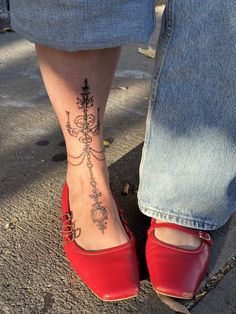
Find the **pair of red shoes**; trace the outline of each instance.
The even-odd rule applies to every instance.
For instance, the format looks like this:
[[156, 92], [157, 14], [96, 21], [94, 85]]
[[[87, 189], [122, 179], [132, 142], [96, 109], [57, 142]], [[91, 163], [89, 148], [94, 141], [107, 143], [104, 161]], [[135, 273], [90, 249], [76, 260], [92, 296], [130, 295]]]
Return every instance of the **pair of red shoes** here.
[[[191, 229], [178, 225], [170, 223], [160, 223], [156, 224], [155, 219], [152, 219], [151, 226], [148, 232], [148, 237], [146, 247], [146, 257], [152, 285], [156, 292], [178, 298], [191, 299], [196, 292], [204, 276], [209, 263], [210, 247], [213, 243], [210, 235], [206, 232]], [[137, 257], [135, 247], [135, 239], [133, 235], [130, 231], [120, 209], [119, 212], [121, 220], [129, 238], [128, 242], [119, 246], [107, 249], [96, 251], [87, 251], [78, 246], [74, 240], [74, 231], [69, 204], [69, 193], [67, 184], [65, 183], [62, 194], [62, 210], [63, 232], [64, 248], [66, 256], [75, 272], [80, 278], [92, 291], [99, 298], [106, 301], [114, 301], [126, 299], [137, 296], [139, 289], [140, 283]], [[182, 249], [158, 240], [154, 235], [154, 229], [161, 227], [167, 227], [176, 229], [190, 234], [203, 240], [200, 247], [193, 250]]]

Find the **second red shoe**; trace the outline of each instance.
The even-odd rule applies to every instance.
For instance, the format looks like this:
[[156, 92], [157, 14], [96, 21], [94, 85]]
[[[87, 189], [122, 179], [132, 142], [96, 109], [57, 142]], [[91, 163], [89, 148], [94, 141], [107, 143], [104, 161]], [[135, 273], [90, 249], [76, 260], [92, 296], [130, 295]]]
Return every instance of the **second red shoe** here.
[[[146, 259], [152, 285], [155, 291], [161, 294], [177, 298], [190, 299], [195, 295], [205, 275], [209, 261], [211, 246], [213, 245], [213, 241], [209, 233], [207, 232], [189, 228], [171, 223], [164, 222], [162, 223], [156, 223], [155, 219], [152, 219], [151, 226], [148, 231], [148, 237], [146, 245]], [[201, 246], [196, 249], [183, 249], [161, 241], [156, 238], [154, 234], [155, 228], [160, 228], [162, 227], [172, 228], [192, 235], [202, 240]]]

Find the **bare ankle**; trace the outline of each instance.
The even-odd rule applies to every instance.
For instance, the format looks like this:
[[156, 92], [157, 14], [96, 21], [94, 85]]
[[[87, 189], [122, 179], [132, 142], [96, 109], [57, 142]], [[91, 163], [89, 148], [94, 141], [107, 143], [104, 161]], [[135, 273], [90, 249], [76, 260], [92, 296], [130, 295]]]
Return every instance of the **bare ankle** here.
[[[156, 228], [155, 230], [155, 234], [156, 238], [162, 241], [182, 248], [191, 249], [195, 249], [199, 247], [201, 243], [201, 241], [193, 236], [184, 232], [166, 227], [161, 227], [163, 228]], [[158, 223], [164, 222], [158, 219], [155, 221]]]
[[[91, 176], [87, 167], [74, 167], [70, 165], [68, 165], [67, 174], [67, 181], [68, 185], [72, 180], [72, 184], [76, 181], [82, 184], [87, 182], [87, 183], [91, 181]], [[105, 185], [109, 186], [109, 173], [106, 164], [100, 165], [101, 164], [94, 166], [93, 171], [93, 175], [96, 179], [99, 185]]]

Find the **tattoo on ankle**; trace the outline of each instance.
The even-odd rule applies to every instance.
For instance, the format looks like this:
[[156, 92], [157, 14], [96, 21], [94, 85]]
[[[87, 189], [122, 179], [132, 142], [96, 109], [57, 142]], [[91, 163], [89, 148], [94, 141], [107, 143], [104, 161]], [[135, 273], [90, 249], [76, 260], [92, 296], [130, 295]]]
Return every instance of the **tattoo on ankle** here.
[[75, 127], [72, 126], [70, 116], [70, 112], [66, 110], [67, 122], [65, 126], [69, 134], [74, 137], [78, 138], [79, 142], [85, 145], [84, 146], [82, 152], [77, 156], [68, 155], [73, 161], [71, 163], [68, 159], [68, 163], [74, 166], [78, 166], [82, 164], [86, 158], [86, 164], [88, 168], [90, 177], [90, 183], [92, 190], [90, 197], [93, 201], [91, 212], [91, 217], [93, 221], [103, 233], [107, 226], [108, 214], [107, 209], [103, 206], [101, 201], [99, 200], [102, 195], [100, 191], [98, 190], [97, 183], [94, 176], [93, 169], [92, 156], [97, 160], [101, 161], [105, 159], [104, 155], [104, 149], [99, 151], [92, 148], [91, 145], [94, 136], [98, 135], [100, 129], [99, 112], [99, 108], [97, 108], [97, 120], [94, 114], [89, 113], [89, 109], [94, 106], [94, 100], [93, 96], [90, 96], [90, 88], [88, 84], [88, 80], [85, 79], [81, 94], [81, 98], [77, 98], [77, 107], [81, 112], [81, 114], [75, 117], [74, 122]]

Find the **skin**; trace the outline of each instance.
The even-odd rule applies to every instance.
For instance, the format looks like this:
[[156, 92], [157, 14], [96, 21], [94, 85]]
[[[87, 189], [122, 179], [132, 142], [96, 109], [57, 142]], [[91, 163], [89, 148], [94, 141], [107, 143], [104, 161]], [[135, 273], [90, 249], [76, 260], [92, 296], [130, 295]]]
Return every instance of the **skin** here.
[[[114, 200], [112, 196], [109, 184], [109, 178], [103, 145], [103, 119], [105, 107], [120, 54], [120, 48], [105, 49], [90, 51], [69, 52], [57, 50], [36, 44], [39, 65], [47, 92], [57, 116], [65, 139], [68, 163], [66, 180], [69, 188], [69, 200], [75, 228], [79, 236], [75, 238], [76, 243], [86, 250], [97, 250], [117, 246], [128, 242], [128, 237], [121, 223]], [[88, 109], [87, 114], [91, 118], [85, 117], [86, 106], [85, 97], [81, 95], [87, 83], [89, 90], [86, 91], [93, 100]], [[88, 130], [84, 133], [85, 128], [89, 129], [94, 128], [93, 132]], [[94, 191], [91, 185], [95, 183], [96, 187]], [[94, 194], [100, 194], [97, 199]], [[95, 208], [101, 209], [95, 212]], [[92, 119], [94, 122], [90, 126]], [[88, 143], [88, 138], [92, 139]], [[91, 164], [89, 169], [88, 162]]]
[[[162, 227], [164, 228], [156, 228], [154, 234], [156, 238], [162, 241], [184, 249], [195, 249], [199, 247], [201, 243], [201, 240], [192, 236], [181, 231]], [[159, 223], [164, 221], [158, 220], [155, 222]]]
[[[36, 45], [38, 60], [41, 72], [47, 92], [58, 119], [65, 139], [68, 163], [66, 180], [69, 188], [69, 195], [70, 209], [72, 214], [74, 229], [78, 231], [75, 240], [78, 245], [87, 250], [98, 250], [117, 246], [128, 242], [128, 237], [119, 218], [118, 211], [109, 187], [109, 176], [103, 146], [103, 120], [105, 108], [115, 71], [120, 55], [120, 48], [114, 48], [72, 52], [62, 51], [40, 45]], [[182, 247], [194, 248], [199, 245], [198, 240], [188, 234], [167, 228], [155, 229], [155, 236], [161, 240]]]

